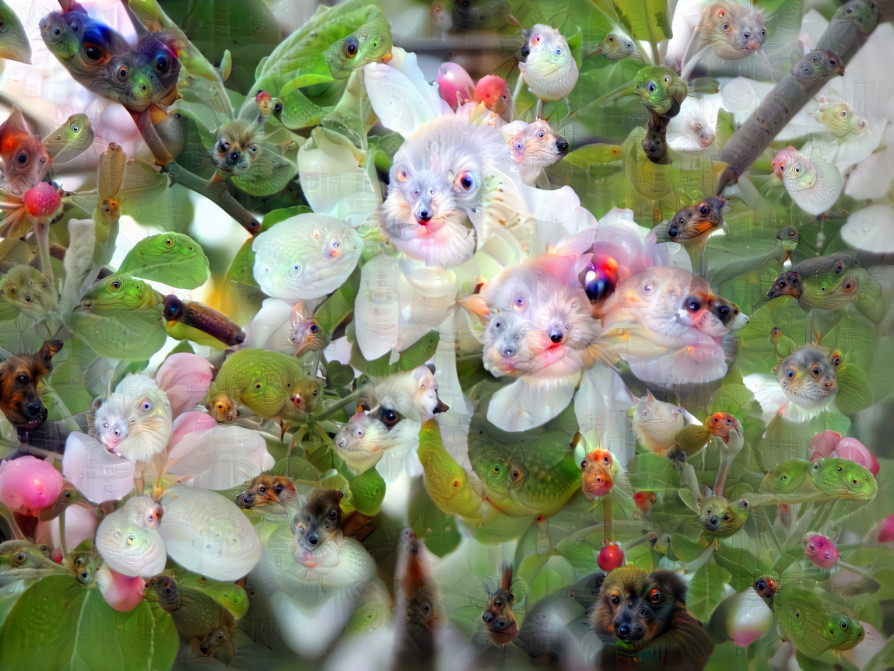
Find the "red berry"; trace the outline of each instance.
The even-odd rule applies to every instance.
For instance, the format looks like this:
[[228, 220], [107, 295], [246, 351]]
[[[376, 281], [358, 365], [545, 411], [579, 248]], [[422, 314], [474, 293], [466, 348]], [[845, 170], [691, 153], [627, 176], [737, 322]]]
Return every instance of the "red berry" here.
[[604, 571], [609, 572], [622, 565], [624, 561], [624, 554], [620, 547], [613, 543], [602, 548], [598, 554], [597, 561], [599, 568]]
[[34, 187], [25, 193], [22, 199], [26, 210], [31, 216], [40, 218], [52, 216], [60, 206], [60, 196], [56, 188], [49, 183], [43, 182]]

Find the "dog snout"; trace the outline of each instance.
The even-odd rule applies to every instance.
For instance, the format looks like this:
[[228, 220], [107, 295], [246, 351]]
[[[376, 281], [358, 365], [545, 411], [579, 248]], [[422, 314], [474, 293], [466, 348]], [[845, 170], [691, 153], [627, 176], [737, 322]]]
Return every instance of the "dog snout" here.
[[629, 638], [632, 633], [632, 629], [630, 625], [626, 623], [623, 623], [615, 626], [615, 632], [619, 638]]
[[26, 415], [30, 420], [39, 416], [43, 408], [42, 404], [37, 401], [33, 401], [26, 404], [25, 411]]
[[559, 152], [563, 155], [567, 153], [569, 149], [569, 143], [563, 138], [559, 137], [556, 142], [556, 147]]
[[319, 537], [315, 534], [310, 534], [307, 538], [307, 542], [312, 546], [316, 546], [319, 542]]
[[491, 624], [494, 620], [495, 618], [493, 614], [489, 612], [485, 612], [482, 616], [483, 621], [487, 624]]
[[251, 508], [253, 504], [253, 496], [246, 492], [237, 497], [237, 503], [246, 508]]

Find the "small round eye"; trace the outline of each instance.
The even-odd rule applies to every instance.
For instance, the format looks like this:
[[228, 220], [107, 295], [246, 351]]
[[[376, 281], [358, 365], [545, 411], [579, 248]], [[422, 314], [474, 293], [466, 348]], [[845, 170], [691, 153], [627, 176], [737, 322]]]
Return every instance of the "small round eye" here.
[[554, 52], [556, 56], [561, 56], [562, 54], [563, 53], [561, 48], [557, 47]]
[[587, 465], [587, 461], [585, 458], [583, 461], [582, 459], [581, 465], [582, 469], [586, 469]]
[[170, 62], [166, 54], [161, 53], [156, 56], [155, 63], [155, 68], [157, 72], [161, 73], [165, 73], [169, 70]]
[[819, 366], [815, 366], [811, 368], [811, 374], [814, 376], [819, 376], [821, 373]]
[[792, 379], [795, 377], [796, 371], [792, 368], [790, 368], [786, 370], [786, 376], [788, 379]]
[[26, 558], [26, 554], [23, 552], [19, 552], [16, 556], [16, 560], [19, 562], [24, 562]]
[[456, 176], [454, 183], [457, 186], [468, 192], [474, 187], [474, 180], [472, 176], [468, 171], [464, 171]]
[[544, 131], [539, 131], [537, 135], [539, 139], [540, 138], [544, 138], [545, 136], [545, 135]]
[[536, 46], [540, 44], [542, 41], [542, 36], [538, 34], [532, 37], [530, 41], [532, 46]]
[[348, 36], [345, 40], [343, 51], [346, 58], [353, 59], [357, 55], [359, 48], [357, 38], [353, 36]]
[[845, 267], [844, 262], [840, 261], [837, 261], [834, 266], [834, 274], [839, 275], [844, 271]]
[[116, 290], [120, 289], [122, 285], [122, 283], [120, 279], [116, 279], [111, 282], [111, 284], [112, 288]]
[[647, 90], [651, 93], [655, 93], [657, 89], [657, 85], [653, 82], [650, 81], [647, 86]]
[[124, 81], [128, 78], [129, 73], [127, 67], [123, 66], [120, 66], [117, 71], [116, 74], [119, 80]]
[[710, 208], [706, 205], [701, 205], [699, 208], [699, 213], [704, 216], [708, 215], [710, 212]]
[[263, 485], [259, 487], [258, 490], [260, 494], [265, 494], [267, 490], [267, 488]]
[[652, 603], [660, 603], [663, 599], [663, 593], [658, 588], [653, 588], [649, 593], [649, 601]]
[[174, 244], [174, 240], [170, 237], [166, 237], [164, 241], [164, 246], [169, 249], [173, 247], [175, 243]]
[[647, 283], [643, 285], [642, 289], [642, 293], [646, 295], [650, 295], [654, 292], [654, 288], [651, 284]]
[[526, 304], [526, 300], [523, 294], [517, 294], [513, 300], [514, 305], [519, 308], [523, 308]]
[[28, 376], [26, 375], [21, 374], [16, 377], [16, 381], [20, 384], [26, 384], [30, 381], [29, 380]]
[[16, 154], [15, 161], [22, 167], [26, 166], [30, 162], [30, 158], [26, 151], [21, 151]]
[[730, 27], [730, 24], [728, 23], [722, 23], [721, 26], [722, 30], [727, 31], [729, 31]]
[[249, 153], [254, 156], [258, 154], [259, 150], [259, 149], [258, 145], [254, 144], [250, 144], [247, 148]]
[[408, 171], [404, 169], [400, 169], [396, 171], [395, 175], [398, 181], [402, 182], [406, 182], [408, 178]]
[[723, 515], [723, 519], [724, 521], [728, 521], [731, 519], [731, 515], [728, 513], [727, 513]]
[[334, 509], [329, 511], [328, 515], [329, 519], [334, 520], [338, 519], [338, 512]]
[[616, 39], [614, 35], [613, 34], [609, 34], [607, 38], [608, 41], [611, 42], [615, 42]]
[[606, 455], [602, 457], [602, 461], [604, 465], [609, 466], [612, 464], [612, 460], [610, 456]]
[[283, 106], [282, 102], [276, 101], [278, 102], [274, 103], [273, 108], [274, 114], [281, 114], [283, 110]]
[[618, 605], [620, 602], [620, 597], [617, 595], [612, 595], [609, 599], [613, 606], [614, 605]]
[[309, 331], [314, 334], [315, 334], [319, 333], [320, 329], [318, 325], [314, 323], [312, 323], [309, 328]]
[[152, 403], [145, 399], [141, 405], [141, 409], [144, 411], [151, 411], [152, 407]]
[[70, 130], [75, 134], [79, 132], [80, 128], [80, 126], [76, 123], [72, 123], [70, 127]]
[[217, 151], [221, 153], [225, 153], [229, 151], [230, 145], [227, 141], [221, 140], [217, 145]]

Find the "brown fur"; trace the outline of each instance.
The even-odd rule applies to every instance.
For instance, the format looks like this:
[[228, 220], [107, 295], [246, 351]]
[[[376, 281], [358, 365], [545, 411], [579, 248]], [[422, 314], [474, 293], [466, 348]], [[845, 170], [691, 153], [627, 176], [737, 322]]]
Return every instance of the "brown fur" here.
[[301, 509], [294, 517], [292, 526], [299, 546], [310, 552], [337, 538], [341, 535], [341, 514], [340, 501], [343, 496], [343, 492], [336, 490], [316, 490]]
[[489, 637], [495, 646], [502, 647], [508, 644], [518, 633], [517, 621], [512, 609], [514, 602], [514, 595], [511, 590], [512, 574], [512, 567], [505, 563], [503, 570], [501, 586], [490, 595], [487, 605], [483, 613], [482, 618], [487, 628]]
[[46, 420], [47, 412], [39, 396], [42, 379], [52, 371], [51, 359], [62, 347], [62, 342], [57, 340], [46, 341], [37, 354], [24, 354], [12, 357], [0, 363], [0, 409], [9, 421], [21, 430], [27, 431], [35, 429]]
[[295, 485], [291, 480], [283, 476], [262, 473], [249, 482], [245, 490], [236, 496], [236, 502], [241, 508], [249, 509], [278, 504], [283, 506], [296, 505], [298, 496]]
[[621, 567], [606, 577], [596, 606], [590, 616], [591, 625], [605, 643], [598, 668], [606, 670], [625, 668], [698, 671], [705, 667], [713, 651], [713, 643], [699, 621], [690, 615], [685, 608], [685, 586], [679, 576], [669, 571], [656, 571], [649, 575], [634, 567]]

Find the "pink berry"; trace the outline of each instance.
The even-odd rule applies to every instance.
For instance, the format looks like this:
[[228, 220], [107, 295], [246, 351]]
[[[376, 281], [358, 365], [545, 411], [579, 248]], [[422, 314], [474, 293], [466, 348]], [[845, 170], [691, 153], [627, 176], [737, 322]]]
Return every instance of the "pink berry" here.
[[51, 216], [58, 210], [61, 200], [58, 190], [51, 184], [44, 182], [32, 188], [23, 195], [23, 202], [27, 212], [33, 217], [42, 218]]

